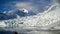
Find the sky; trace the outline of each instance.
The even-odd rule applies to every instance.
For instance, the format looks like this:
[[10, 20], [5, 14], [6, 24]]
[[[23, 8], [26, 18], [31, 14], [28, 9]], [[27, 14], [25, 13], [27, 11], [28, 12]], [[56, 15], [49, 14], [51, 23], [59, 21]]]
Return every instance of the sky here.
[[[7, 22], [9, 22], [8, 19], [11, 19], [12, 18], [13, 21], [14, 21], [13, 18], [14, 18], [17, 20], [21, 19], [21, 21], [23, 21], [27, 23], [29, 22], [30, 25], [32, 24], [33, 25], [34, 23], [39, 23], [42, 22], [44, 26], [44, 23], [49, 23], [51, 20], [50, 19], [52, 18], [52, 20], [56, 18], [57, 13], [56, 14], [54, 17], [55, 17], [55, 18], [52, 17], [53, 13], [55, 14], [56, 11], [54, 10], [54, 8], [57, 4], [53, 4], [55, 1], [54, 2], [52, 0], [2, 0], [0, 1], [0, 14], [2, 12], [2, 13], [5, 13], [5, 14], [1, 14], [0, 16], [1, 16], [1, 18], [0, 19], [2, 18], [2, 20], [5, 20], [4, 18], [6, 18], [7, 19]], [[23, 11], [21, 12], [20, 10], [23, 9], [26, 11], [24, 12]], [[34, 16], [30, 16], [31, 15], [35, 13], [37, 13]], [[39, 14], [40, 12], [44, 12], [42, 14]], [[20, 16], [19, 19], [18, 19], [18, 16], [17, 15], [19, 15]], [[52, 7], [54, 11], [51, 11]], [[28, 21], [32, 19], [32, 21]], [[29, 15], [29, 16], [26, 16], [26, 15]], [[46, 20], [49, 20], [49, 21], [46, 21]], [[1, 15], [3, 15], [3, 16], [1, 16]], [[5, 16], [6, 14], [7, 16]], [[23, 16], [22, 18], [21, 16]], [[49, 16], [51, 16], [50, 18]], [[34, 18], [35, 16], [36, 18]], [[24, 20], [22, 20], [23, 18]], [[37, 21], [37, 19], [39, 20]], [[19, 22], [19, 21], [16, 21]], [[26, 18], [26, 17], [28, 17]], [[32, 22], [34, 22], [32, 23]], [[53, 3], [52, 2], [53, 2]], [[55, 11], [55, 12], [54, 11]], [[59, 12], [59, 11], [58, 11]], [[30, 15], [29, 14], [30, 14]], [[59, 16], [59, 15], [58, 15]], [[3, 18], [2, 17], [3, 17]], [[7, 17], [7, 18], [6, 17]], [[20, 18], [21, 17], [21, 18]], [[58, 17], [57, 18], [58, 18]], [[16, 19], [17, 18], [17, 19]], [[38, 19], [39, 18], [39, 19]], [[56, 19], [57, 20], [57, 19]], [[41, 21], [40, 20], [41, 20]], [[36, 21], [36, 22], [35, 21]], [[46, 22], [45, 21], [46, 21]], [[52, 22], [51, 22], [52, 23]], [[31, 24], [30, 24], [31, 23]]]
[[[22, 33], [25, 32], [25, 30], [30, 32], [28, 29], [30, 29], [30, 28], [28, 28], [28, 26], [42, 26], [42, 27], [40, 27], [40, 28], [44, 29], [46, 25], [46, 29], [51, 29], [51, 27], [54, 27], [57, 26], [59, 24], [60, 25], [60, 4], [59, 4], [60, 3], [59, 0], [58, 0], [58, 2], [54, 0], [0, 0], [0, 15], [1, 17], [4, 17], [4, 18], [2, 18], [3, 20], [2, 21], [0, 21], [0, 27], [3, 28], [4, 30], [9, 30], [9, 28], [11, 28], [12, 27], [11, 31], [14, 31], [16, 26], [17, 27], [16, 31], [22, 31]], [[21, 14], [24, 15], [26, 14], [27, 15], [28, 14], [29, 15], [30, 14], [30, 15], [36, 13], [36, 15], [33, 15], [33, 16], [24, 16], [24, 17], [21, 17]], [[38, 27], [36, 27], [36, 29], [33, 28], [32, 30], [36, 31], [35, 30], [38, 29]], [[4, 18], [6, 18], [7, 17], [7, 20], [4, 20]], [[15, 19], [10, 19], [11, 17]], [[9, 27], [4, 29], [4, 27]], [[5, 15], [8, 15], [5, 17]], [[16, 18], [13, 17], [16, 16]], [[21, 12], [20, 10], [22, 10]], [[23, 12], [25, 10], [25, 12]], [[28, 11], [26, 12], [26, 11]], [[20, 29], [22, 29], [20, 30]], [[26, 29], [24, 30], [24, 29]], [[41, 30], [39, 29], [39, 30]], [[24, 10], [23, 10], [24, 9]], [[42, 13], [41, 13], [42, 12]], [[4, 14], [3, 13], [4, 13]], [[2, 15], [2, 16], [1, 16]], [[8, 16], [8, 17], [7, 16]], [[1, 19], [1, 18], [0, 18]], [[21, 27], [21, 28], [20, 28]], [[44, 28], [43, 27], [44, 27]], [[23, 31], [22, 30], [23, 30]], [[21, 32], [20, 33], [21, 33]]]
[[[15, 9], [19, 8], [17, 9], [21, 8], [25, 8], [30, 11], [32, 12], [36, 12], [37, 13], [42, 12], [46, 9], [48, 8], [48, 5], [49, 7], [52, 1], [50, 0], [0, 0], [0, 12], [8, 11], [11, 10]], [[22, 5], [23, 5], [23, 6], [22, 7]]]

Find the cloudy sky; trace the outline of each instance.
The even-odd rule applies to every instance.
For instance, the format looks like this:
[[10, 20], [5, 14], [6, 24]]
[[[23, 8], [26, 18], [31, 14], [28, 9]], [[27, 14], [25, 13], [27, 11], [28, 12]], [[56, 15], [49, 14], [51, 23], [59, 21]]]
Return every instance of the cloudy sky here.
[[[19, 19], [18, 18], [16, 20], [20, 20], [21, 19], [21, 21], [20, 22], [23, 21], [23, 22], [27, 22], [25, 24], [27, 23], [27, 24], [30, 24], [30, 25], [32, 24], [33, 25], [35, 22], [36, 21], [36, 24], [38, 23], [39, 25], [42, 23], [44, 25], [44, 23], [50, 23], [50, 21], [51, 21], [51, 23], [53, 23], [53, 21], [54, 21], [55, 24], [55, 21], [54, 20], [58, 21], [59, 19], [58, 19], [60, 16], [59, 16], [59, 12], [60, 10], [59, 9], [60, 9], [59, 7], [60, 7], [59, 0], [57, 1], [55, 0], [55, 1], [54, 0], [0, 0], [0, 14], [2, 12], [2, 13], [5, 13], [5, 14], [3, 14], [3, 16], [4, 18], [2, 18], [3, 19], [6, 18], [4, 15], [6, 14], [8, 16], [7, 19], [14, 18], [17, 17], [17, 15], [22, 16], [22, 15], [24, 16], [28, 14], [29, 15], [29, 14], [32, 15], [32, 14], [37, 14], [33, 16], [27, 16], [27, 18], [26, 17], [23, 17], [21, 18], [19, 17]], [[20, 10], [24, 9], [22, 12]], [[6, 21], [10, 21], [10, 20], [6, 20]], [[56, 14], [58, 17], [56, 17]], [[15, 21], [12, 19], [12, 21]], [[51, 20], [53, 20], [52, 22]], [[42, 11], [42, 14], [41, 14]], [[1, 16], [2, 14], [0, 15]], [[19, 21], [16, 21], [19, 22]], [[57, 9], [55, 10], [55, 9]], [[16, 14], [18, 14], [16, 15]], [[52, 15], [54, 15], [52, 16]], [[35, 18], [35, 17], [37, 17]], [[53, 18], [53, 17], [55, 17]], [[50, 20], [50, 19], [52, 19]], [[28, 23], [28, 22], [30, 22]], [[32, 22], [34, 22], [32, 23]], [[24, 10], [25, 10], [25, 11]], [[23, 11], [24, 11], [24, 12]], [[1, 18], [0, 18], [1, 19]], [[37, 20], [37, 21], [36, 20]], [[30, 23], [31, 23], [31, 24]], [[39, 24], [40, 23], [40, 24]], [[46, 25], [46, 24], [45, 25]]]
[[0, 12], [9, 11], [9, 10], [20, 9], [24, 8], [28, 10], [30, 12], [31, 11], [32, 12], [36, 12], [37, 13], [42, 12], [48, 8], [51, 4], [52, 0], [0, 0]]
[[[13, 31], [15, 30], [15, 31], [22, 31], [22, 33], [29, 30], [28, 30], [25, 29], [31, 29], [28, 26], [39, 26], [39, 27], [42, 26], [41, 28], [44, 29], [43, 27], [45, 27], [46, 26], [46, 28], [50, 29], [50, 27], [54, 27], [57, 26], [59, 24], [60, 25], [60, 0], [0, 0], [0, 26], [2, 28], [2, 27], [10, 27], [4, 30], [9, 30], [9, 28], [11, 28], [12, 27], [13, 29], [11, 29], [11, 32], [13, 30]], [[17, 29], [14, 28], [14, 27], [17, 27]], [[33, 31], [35, 28], [32, 29]], [[21, 17], [23, 15], [24, 17]], [[26, 15], [29, 15], [29, 16], [26, 16]], [[7, 18], [7, 19], [4, 19], [4, 18]], [[14, 18], [14, 19], [11, 19], [11, 18]], [[36, 27], [36, 30], [38, 27]], [[2, 18], [2, 21], [1, 21]], [[23, 9], [25, 9], [23, 10]], [[3, 17], [1, 18], [1, 17]], [[4, 14], [3, 13], [4, 13]], [[33, 14], [34, 14], [34, 15]], [[33, 16], [32, 15], [33, 15]], [[8, 16], [8, 17], [7, 17]], [[18, 26], [18, 27], [17, 26]], [[27, 26], [27, 27], [26, 26]], [[4, 29], [4, 28], [3, 28]], [[23, 30], [23, 31], [22, 30]], [[30, 31], [30, 30], [29, 31]]]

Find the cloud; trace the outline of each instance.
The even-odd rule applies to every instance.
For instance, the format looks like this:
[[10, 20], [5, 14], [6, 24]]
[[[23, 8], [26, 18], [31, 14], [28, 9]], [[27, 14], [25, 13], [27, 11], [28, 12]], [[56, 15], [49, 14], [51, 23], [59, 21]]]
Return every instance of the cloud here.
[[47, 3], [43, 0], [30, 0], [32, 1], [24, 2], [16, 2], [15, 8], [16, 7], [19, 9], [25, 8], [26, 9], [30, 12], [32, 12], [37, 13], [42, 12], [49, 7], [46, 7], [50, 5], [51, 2], [49, 0], [50, 3]]
[[[21, 17], [17, 15], [17, 18], [14, 19], [4, 20], [3, 22], [6, 23], [5, 25], [6, 25], [11, 28], [12, 31], [16, 30], [16, 31], [20, 31], [23, 30], [23, 33], [26, 29], [31, 30], [31, 28], [33, 28], [32, 30], [35, 30], [38, 29], [38, 27], [40, 27], [39, 30], [42, 28], [42, 29], [45, 29], [46, 28], [46, 29], [50, 29], [51, 27], [54, 27], [57, 26], [60, 23], [60, 8], [57, 8], [57, 7], [60, 7], [60, 5], [56, 3], [52, 5], [48, 8], [48, 10], [46, 10], [44, 12], [41, 13], [38, 13], [39, 14], [33, 15], [33, 16], [25, 16], [25, 17]], [[19, 3], [17, 6], [17, 7], [20, 7], [19, 5], [21, 4]], [[52, 10], [53, 7], [56, 7]], [[36, 26], [36, 28], [33, 28], [34, 27]], [[21, 30], [19, 30], [21, 28]], [[29, 4], [26, 4], [29, 5]], [[9, 30], [9, 29], [6, 29]], [[16, 29], [15, 28], [16, 27]], [[24, 4], [24, 3], [23, 4]], [[25, 6], [25, 5], [24, 5]], [[27, 6], [28, 7], [28, 6]], [[14, 12], [13, 12], [14, 13]], [[11, 28], [12, 27], [12, 28]], [[12, 30], [13, 29], [13, 30]]]
[[6, 27], [6, 24], [2, 21], [0, 21], [0, 27]]
[[24, 8], [28, 10], [29, 12], [32, 11], [32, 12], [37, 11], [38, 7], [37, 9], [37, 5], [36, 7], [32, 2], [18, 2], [17, 4], [16, 2], [16, 7], [19, 9], [23, 9]]
[[[60, 8], [57, 8], [51, 11], [52, 8], [56, 6], [58, 7], [57, 5], [54, 5], [54, 6], [53, 5], [47, 10], [46, 11], [48, 11], [46, 13], [44, 12], [41, 14], [40, 12], [39, 14], [36, 15], [33, 15], [33, 16], [25, 16], [25, 17], [19, 17], [19, 18], [17, 17], [18, 18], [11, 21], [15, 21], [15, 23], [19, 24], [20, 23], [23, 22], [24, 26], [41, 26], [44, 27], [53, 24], [53, 23], [57, 23], [58, 21], [60, 21], [60, 19], [59, 18], [60, 16], [59, 16], [59, 12], [60, 10], [59, 10]], [[10, 20], [7, 20], [8, 23]], [[53, 7], [52, 7], [53, 6]], [[52, 26], [51, 27], [52, 27]]]

